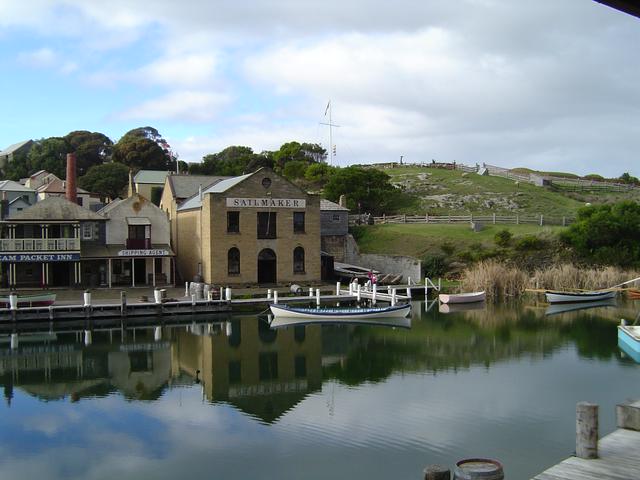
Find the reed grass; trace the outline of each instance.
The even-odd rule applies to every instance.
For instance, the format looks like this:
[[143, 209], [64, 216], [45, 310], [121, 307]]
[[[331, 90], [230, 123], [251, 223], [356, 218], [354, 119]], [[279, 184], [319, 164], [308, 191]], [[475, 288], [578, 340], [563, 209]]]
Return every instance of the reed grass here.
[[528, 289], [571, 291], [606, 289], [626, 281], [640, 276], [639, 271], [627, 270], [615, 267], [591, 268], [579, 268], [573, 265], [565, 264], [536, 270], [532, 273], [527, 272], [511, 266], [507, 266], [494, 260], [488, 260], [476, 264], [463, 272], [461, 280], [461, 287], [463, 291], [485, 291], [488, 298], [492, 299], [514, 297], [521, 296]]

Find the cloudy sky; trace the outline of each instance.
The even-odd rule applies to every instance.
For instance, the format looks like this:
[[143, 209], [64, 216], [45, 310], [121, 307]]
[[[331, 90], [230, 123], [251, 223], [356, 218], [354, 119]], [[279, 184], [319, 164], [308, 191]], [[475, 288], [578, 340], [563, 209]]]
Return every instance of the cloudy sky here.
[[134, 0], [0, 0], [0, 66], [2, 77], [0, 148], [25, 139], [62, 135], [77, 129], [100, 131], [117, 141], [128, 129], [151, 124], [165, 136], [183, 161], [199, 161], [204, 154], [216, 152], [230, 145], [248, 145], [256, 151], [274, 149], [291, 140], [330, 144], [324, 109], [331, 98], [336, 150], [335, 165], [389, 161], [454, 161], [470, 164], [485, 162], [506, 167], [520, 166], [616, 176], [626, 171], [640, 176], [640, 162], [635, 162], [640, 148], [640, 20], [589, 0], [542, 0], [534, 2], [507, 0], [327, 0], [323, 1], [255, 0], [245, 2], [157, 0], [153, 2]]

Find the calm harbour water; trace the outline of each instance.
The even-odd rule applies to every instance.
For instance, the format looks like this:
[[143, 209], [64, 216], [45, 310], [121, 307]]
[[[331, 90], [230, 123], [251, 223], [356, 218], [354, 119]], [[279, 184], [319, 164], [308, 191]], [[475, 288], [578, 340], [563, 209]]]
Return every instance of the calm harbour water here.
[[436, 304], [426, 313], [424, 302], [414, 302], [411, 329], [376, 326], [313, 326], [271, 329], [265, 318], [254, 315], [236, 316], [224, 322], [203, 321], [174, 327], [128, 329], [122, 338], [121, 331], [94, 331], [88, 346], [82, 332], [44, 333], [21, 338], [18, 348], [12, 350], [7, 336], [0, 338], [1, 376], [5, 398], [0, 417], [0, 478], [165, 479], [190, 478], [258, 479], [419, 479], [424, 466], [433, 462], [452, 466], [459, 459], [482, 456], [501, 460], [508, 479], [527, 479], [572, 453], [575, 445], [575, 404], [582, 399], [599, 403], [601, 436], [615, 429], [615, 404], [629, 398], [640, 398], [640, 365], [619, 352], [616, 327], [620, 317], [634, 318], [640, 305], [621, 301], [618, 306], [547, 315], [543, 306], [495, 306], [455, 313], [440, 313]]

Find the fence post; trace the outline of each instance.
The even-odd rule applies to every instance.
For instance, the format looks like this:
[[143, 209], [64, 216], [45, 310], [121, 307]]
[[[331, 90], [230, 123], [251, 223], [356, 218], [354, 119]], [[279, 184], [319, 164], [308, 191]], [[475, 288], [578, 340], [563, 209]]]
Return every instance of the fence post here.
[[576, 409], [576, 455], [578, 458], [591, 459], [598, 457], [598, 405], [587, 402], [578, 402]]
[[516, 215], [516, 224], [519, 224], [519, 215]]
[[406, 223], [406, 219], [407, 217], [405, 213], [403, 216], [403, 223]]
[[540, 214], [540, 226], [543, 226], [543, 214]]
[[427, 212], [426, 217], [426, 223], [429, 223], [429, 216]]
[[497, 214], [493, 213], [493, 223], [495, 226], [496, 222], [496, 215]]
[[562, 218], [562, 225], [563, 227], [566, 226], [566, 218], [564, 215]]

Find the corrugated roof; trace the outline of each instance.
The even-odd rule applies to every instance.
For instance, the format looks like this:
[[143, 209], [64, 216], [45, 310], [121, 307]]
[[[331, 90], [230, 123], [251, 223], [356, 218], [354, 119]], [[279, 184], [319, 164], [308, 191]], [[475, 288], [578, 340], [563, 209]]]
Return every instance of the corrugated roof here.
[[159, 184], [163, 185], [167, 176], [170, 173], [167, 171], [143, 170], [139, 170], [134, 177], [134, 183], [149, 184]]
[[225, 179], [231, 178], [233, 177], [221, 176], [184, 175], [169, 175], [168, 178], [174, 197], [179, 200], [188, 198], [198, 192], [199, 187], [202, 185], [203, 189], [205, 189], [213, 184]]
[[53, 220], [66, 220], [70, 221], [87, 220], [106, 220], [103, 216], [93, 212], [74, 203], [63, 197], [49, 197], [24, 210], [9, 216], [6, 220], [16, 221]]
[[[233, 187], [258, 172], [258, 171], [248, 174], [236, 177], [227, 178], [212, 185], [203, 190], [203, 195], [209, 193], [222, 193]], [[201, 208], [202, 202], [199, 197], [199, 193], [195, 193], [192, 197], [186, 200], [178, 207], [178, 211]]]
[[321, 199], [320, 202], [320, 210], [323, 211], [349, 211], [349, 209], [342, 206], [334, 202], [325, 199]]
[[32, 141], [31, 139], [16, 143], [8, 147], [0, 152], [0, 155], [9, 155], [14, 152], [18, 150], [25, 145]]
[[16, 191], [34, 193], [36, 191], [32, 189], [20, 184], [20, 183], [10, 180], [0, 181], [0, 191]]

